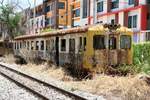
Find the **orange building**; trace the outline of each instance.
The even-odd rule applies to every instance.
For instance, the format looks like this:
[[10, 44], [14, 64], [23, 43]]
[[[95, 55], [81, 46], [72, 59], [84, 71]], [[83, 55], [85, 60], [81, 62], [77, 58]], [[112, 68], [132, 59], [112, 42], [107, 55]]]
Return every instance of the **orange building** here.
[[50, 27], [56, 29], [60, 29], [67, 28], [67, 23], [68, 25], [67, 21], [68, 17], [67, 19], [67, 11], [68, 7], [67, 5], [68, 1], [67, 3], [68, 0], [44, 0], [43, 2], [44, 8], [44, 12], [46, 21], [45, 23], [46, 27]]

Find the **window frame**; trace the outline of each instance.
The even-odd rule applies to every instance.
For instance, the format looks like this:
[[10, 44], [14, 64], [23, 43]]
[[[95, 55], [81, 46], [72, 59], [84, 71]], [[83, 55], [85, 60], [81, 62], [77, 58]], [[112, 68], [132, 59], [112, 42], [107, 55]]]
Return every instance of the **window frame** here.
[[93, 38], [93, 46], [94, 50], [102, 50], [106, 49], [106, 44], [105, 39], [106, 41], [106, 36], [104, 35], [94, 35]]
[[58, 9], [65, 9], [65, 2], [59, 2], [58, 5]]
[[40, 43], [40, 50], [43, 51], [45, 50], [45, 44], [44, 40], [41, 40]]
[[[104, 1], [97, 2], [97, 13], [102, 12], [104, 11]], [[99, 4], [99, 7], [98, 7], [98, 4]], [[99, 8], [99, 9], [98, 9]]]
[[61, 39], [61, 51], [64, 52], [66, 51], [66, 39]]
[[[120, 36], [120, 49], [131, 49], [132, 39], [130, 35], [122, 35]], [[128, 38], [130, 40], [128, 45], [130, 45], [128, 47], [126, 46], [127, 45], [127, 38], [126, 39], [121, 37], [128, 37]], [[122, 43], [124, 43], [123, 45]], [[122, 39], [123, 39], [123, 40]], [[123, 42], [122, 42], [123, 41]]]

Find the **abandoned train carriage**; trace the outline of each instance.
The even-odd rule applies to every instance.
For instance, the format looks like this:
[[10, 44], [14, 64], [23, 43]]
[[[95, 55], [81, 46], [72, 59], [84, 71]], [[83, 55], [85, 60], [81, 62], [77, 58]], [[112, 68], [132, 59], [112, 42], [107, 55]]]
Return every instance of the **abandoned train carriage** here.
[[82, 68], [86, 69], [90, 71], [97, 71], [103, 66], [115, 66], [121, 64], [132, 64], [132, 31], [127, 28], [123, 27], [119, 27], [119, 25], [95, 25], [97, 26], [81, 27], [57, 31], [53, 32], [33, 35], [28, 35], [16, 37], [14, 41], [14, 49], [15, 55], [17, 55], [29, 60], [38, 57], [45, 60], [48, 60], [58, 65], [70, 65], [78, 68]]

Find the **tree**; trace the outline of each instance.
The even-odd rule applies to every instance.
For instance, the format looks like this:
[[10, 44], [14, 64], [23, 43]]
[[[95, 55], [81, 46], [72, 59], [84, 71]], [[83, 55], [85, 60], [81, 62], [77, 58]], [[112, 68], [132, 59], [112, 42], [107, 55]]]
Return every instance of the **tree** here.
[[19, 13], [15, 13], [14, 10], [14, 8], [12, 6], [8, 5], [1, 5], [0, 8], [0, 25], [1, 23], [4, 27], [1, 28], [5, 28], [1, 30], [5, 31], [4, 30], [7, 32], [7, 37], [8, 35], [10, 39], [12, 39], [16, 36], [19, 31], [19, 28], [20, 24], [19, 26], [21, 15], [20, 17]]

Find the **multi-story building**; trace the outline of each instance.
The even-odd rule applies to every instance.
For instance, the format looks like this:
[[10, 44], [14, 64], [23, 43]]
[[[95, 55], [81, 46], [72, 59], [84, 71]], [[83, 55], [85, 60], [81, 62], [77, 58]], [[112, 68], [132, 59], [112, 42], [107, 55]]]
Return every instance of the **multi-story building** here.
[[33, 15], [33, 8], [32, 10], [30, 22], [30, 32], [28, 33], [38, 33], [45, 28], [62, 29], [66, 28], [83, 26], [97, 24], [106, 24], [104, 23], [120, 24], [127, 27], [131, 28], [134, 32], [133, 37], [134, 42], [136, 43], [147, 40], [150, 40], [150, 32], [146, 30], [150, 30], [150, 0], [43, 0], [43, 4], [40, 5], [36, 7], [36, 16], [35, 21], [36, 19], [36, 23], [34, 26]]
[[[30, 20], [28, 21], [28, 25], [29, 29], [28, 33], [31, 34], [41, 33], [42, 30], [46, 28], [59, 29], [63, 29], [71, 26], [68, 25], [68, 13], [67, 15], [68, 7], [68, 3], [67, 1], [69, 0], [43, 0], [43, 3], [39, 5], [34, 8], [31, 9]], [[35, 11], [35, 19], [34, 16], [34, 9]]]
[[84, 26], [90, 24], [92, 24], [93, 23], [90, 17], [91, 16], [93, 16], [92, 11], [93, 13], [93, 9], [90, 8], [93, 7], [93, 1], [89, 0], [71, 0], [73, 1], [69, 2], [69, 6], [71, 6], [72, 11], [71, 9], [72, 15], [71, 13], [72, 17], [71, 15], [72, 23], [72, 27]]
[[35, 19], [34, 16], [34, 8], [31, 9], [30, 14], [30, 18], [28, 22], [29, 32], [28, 30], [29, 34], [33, 34], [40, 33], [45, 27], [45, 14], [44, 16], [43, 11], [44, 7], [43, 4], [39, 4], [41, 5], [36, 6], [35, 10], [36, 14], [35, 12]]
[[145, 30], [149, 30], [150, 28], [150, 0], [72, 0], [72, 2], [68, 4], [72, 6], [72, 13], [73, 11], [72, 18], [72, 26], [76, 27], [77, 26], [83, 26], [91, 24], [100, 24], [109, 23], [116, 24], [120, 24], [123, 26], [129, 27], [130, 28], [134, 31], [133, 38], [134, 42], [140, 42], [150, 38], [149, 31], [146, 32]]
[[45, 25], [47, 26], [45, 27], [50, 27], [56, 29], [60, 29], [67, 28], [68, 23], [67, 21], [68, 17], [67, 12], [68, 5], [67, 7], [68, 2], [67, 1], [69, 0], [45, 0], [43, 1], [44, 9], [44, 13], [46, 21]]

